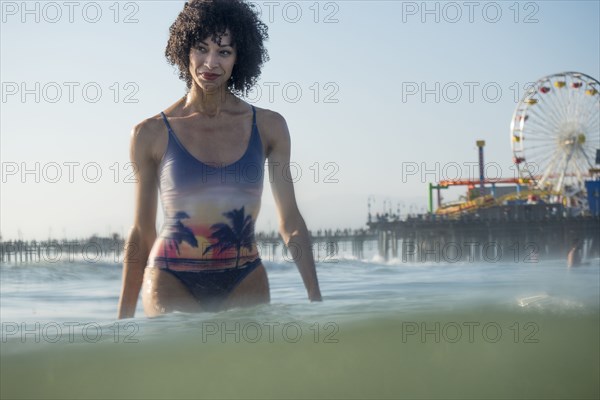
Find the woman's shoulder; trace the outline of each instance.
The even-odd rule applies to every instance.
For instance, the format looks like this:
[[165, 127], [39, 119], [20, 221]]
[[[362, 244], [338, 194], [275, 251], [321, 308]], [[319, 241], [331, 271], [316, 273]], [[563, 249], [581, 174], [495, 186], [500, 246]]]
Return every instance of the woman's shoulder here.
[[269, 109], [256, 107], [257, 124], [262, 133], [272, 138], [279, 138], [284, 137], [289, 135], [287, 123], [284, 117], [279, 113]]
[[162, 154], [160, 150], [161, 144], [164, 148], [167, 139], [165, 125], [160, 113], [147, 118], [136, 124], [131, 131], [131, 142], [134, 147], [154, 155]]
[[[154, 141], [162, 139], [160, 138], [166, 139], [166, 125], [161, 112], [160, 112], [143, 120], [134, 126], [131, 133], [133, 138], [136, 138], [143, 141]], [[184, 98], [178, 100], [164, 110], [165, 114], [169, 115], [178, 109]]]
[[270, 109], [255, 107], [256, 109], [257, 127], [261, 134], [261, 136], [268, 146], [266, 146], [267, 158], [271, 153], [271, 151], [275, 148], [283, 146], [285, 147], [289, 145], [290, 139], [289, 132], [285, 118], [279, 113]]
[[133, 140], [141, 141], [144, 142], [149, 141], [153, 141], [164, 135], [165, 129], [165, 125], [162, 116], [158, 114], [151, 117], [146, 118], [134, 126], [131, 131], [131, 136]]
[[270, 109], [262, 108], [254, 106], [256, 110], [257, 116], [257, 123], [259, 120], [268, 124], [281, 124], [285, 123], [284, 117], [279, 113]]

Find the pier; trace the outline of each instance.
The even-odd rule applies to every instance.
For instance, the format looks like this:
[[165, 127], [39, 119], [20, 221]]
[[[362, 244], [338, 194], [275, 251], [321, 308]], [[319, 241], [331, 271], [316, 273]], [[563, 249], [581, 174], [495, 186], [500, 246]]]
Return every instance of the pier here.
[[[73, 240], [61, 240], [51, 239], [43, 241], [37, 241], [9, 240], [0, 242], [0, 262], [12, 264], [50, 263], [82, 261], [88, 263], [104, 262], [115, 263], [123, 263], [125, 239], [116, 234], [111, 237], [95, 237]], [[345, 254], [349, 249], [351, 255], [359, 259], [364, 258], [365, 242], [371, 248], [376, 237], [375, 233], [362, 229], [328, 229], [310, 233], [313, 256], [317, 262], [337, 262], [336, 258], [342, 250]], [[283, 259], [287, 261], [293, 261], [293, 250], [284, 245], [280, 236], [275, 232], [257, 232], [256, 237], [257, 246], [262, 259], [269, 261]]]
[[398, 258], [405, 262], [490, 262], [537, 263], [546, 259], [560, 259], [565, 258], [576, 242], [580, 244], [584, 258], [596, 258], [600, 256], [600, 216], [570, 216], [561, 204], [536, 204], [534, 205], [498, 206], [479, 210], [477, 214], [467, 214], [454, 219], [446, 218], [433, 214], [426, 214], [404, 220], [388, 221], [382, 218], [374, 222], [368, 223], [370, 230], [376, 234], [378, 241], [378, 252], [383, 259]]
[[[466, 262], [489, 263], [537, 263], [550, 259], [566, 259], [568, 253], [577, 242], [584, 258], [600, 258], [600, 217], [591, 215], [585, 216], [571, 216], [561, 204], [533, 204], [490, 207], [454, 218], [432, 214], [413, 215], [406, 218], [378, 216], [374, 222], [370, 217], [365, 229], [332, 229], [310, 232], [314, 260], [321, 263], [338, 262], [340, 254], [350, 255], [357, 259], [365, 259], [366, 249], [367, 256], [377, 254], [384, 260], [396, 259], [402, 263], [447, 263]], [[88, 262], [123, 262], [125, 240], [116, 234], [109, 238], [94, 237], [79, 240], [13, 241], [0, 242], [0, 259], [2, 263], [72, 262], [76, 259]], [[256, 242], [262, 258], [269, 261], [282, 259], [291, 262], [293, 249], [286, 247], [277, 232], [256, 232]]]

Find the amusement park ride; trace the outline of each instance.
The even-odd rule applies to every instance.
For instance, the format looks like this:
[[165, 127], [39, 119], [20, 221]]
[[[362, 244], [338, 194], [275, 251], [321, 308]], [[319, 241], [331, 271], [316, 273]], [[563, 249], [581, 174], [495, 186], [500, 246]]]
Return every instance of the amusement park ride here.
[[[599, 214], [600, 178], [600, 82], [585, 74], [574, 72], [566, 72], [542, 77], [528, 89], [517, 106], [511, 122], [510, 135], [514, 163], [519, 177], [488, 180], [484, 177], [483, 148], [486, 142], [478, 141], [480, 174], [480, 180], [448, 180], [429, 185], [429, 210], [433, 213], [433, 190], [437, 189], [438, 207], [435, 213], [451, 217], [473, 212], [479, 209], [508, 203], [519, 204], [544, 203], [561, 204], [569, 210], [570, 215]], [[472, 195], [464, 202], [441, 205], [440, 190], [457, 185], [467, 185]], [[495, 196], [496, 184], [514, 184], [517, 191], [499, 197]], [[486, 195], [486, 185], [492, 190]], [[479, 185], [479, 191], [474, 190]]]

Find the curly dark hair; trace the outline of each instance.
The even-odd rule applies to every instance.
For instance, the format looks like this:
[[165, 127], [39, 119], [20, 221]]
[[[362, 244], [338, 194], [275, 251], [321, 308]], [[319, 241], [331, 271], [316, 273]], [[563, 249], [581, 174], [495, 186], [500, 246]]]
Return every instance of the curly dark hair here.
[[261, 73], [261, 66], [270, 59], [263, 42], [268, 39], [268, 28], [259, 18], [254, 6], [241, 0], [192, 0], [185, 3], [184, 9], [180, 13], [170, 28], [170, 34], [165, 54], [169, 64], [178, 66], [179, 72], [179, 78], [185, 82], [189, 91], [192, 85], [192, 77], [189, 71], [189, 57], [190, 51], [196, 44], [210, 36], [216, 43], [220, 44], [222, 35], [228, 28], [232, 37], [232, 46], [235, 46], [237, 56], [235, 65], [228, 83], [228, 89], [233, 93], [244, 96], [255, 84]]

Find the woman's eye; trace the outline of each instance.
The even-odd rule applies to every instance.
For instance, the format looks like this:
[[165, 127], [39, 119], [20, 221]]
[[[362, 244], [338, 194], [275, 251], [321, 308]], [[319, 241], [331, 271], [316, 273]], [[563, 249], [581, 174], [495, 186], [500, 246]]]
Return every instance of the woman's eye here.
[[[223, 56], [228, 56], [232, 55], [232, 51], [228, 50], [223, 50], [219, 51], [219, 54]], [[199, 52], [203, 54], [208, 52], [209, 50], [205, 47], [195, 47], [195, 49]]]

